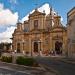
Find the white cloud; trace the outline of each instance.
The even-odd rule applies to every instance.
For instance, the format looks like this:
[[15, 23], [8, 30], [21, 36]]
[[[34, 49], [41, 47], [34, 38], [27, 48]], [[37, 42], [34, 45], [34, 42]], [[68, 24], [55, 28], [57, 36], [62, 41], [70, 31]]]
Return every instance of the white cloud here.
[[0, 4], [0, 11], [3, 10], [4, 5], [2, 4]]
[[[8, 9], [4, 9], [4, 5], [0, 3], [0, 24], [1, 28], [2, 26], [7, 28], [5, 31], [0, 33], [0, 42], [11, 42], [11, 39], [10, 39], [12, 36], [13, 31], [14, 33], [15, 27], [16, 26], [12, 26], [10, 25], [15, 25], [17, 23], [18, 19], [18, 13], [17, 12], [13, 13], [12, 11]], [[7, 27], [10, 26], [12, 27]]]
[[63, 17], [61, 15], [61, 21], [63, 21]]
[[12, 37], [12, 33], [13, 33], [16, 27], [15, 27], [11, 26], [13, 27], [8, 27], [5, 32], [0, 33], [0, 42], [12, 42], [10, 38]]
[[19, 21], [23, 22], [27, 20], [28, 20], [28, 18], [29, 14], [26, 15], [26, 16], [22, 18], [23, 19]]
[[21, 22], [25, 22], [24, 21], [28, 20], [28, 18], [29, 14], [33, 13], [34, 11], [33, 9], [32, 11], [26, 15], [26, 16], [22, 18], [23, 19], [19, 21]]
[[50, 12], [50, 7], [48, 3], [47, 3], [43, 5], [38, 9], [40, 12], [46, 11], [45, 12], [47, 16]]
[[18, 12], [14, 13], [11, 13], [13, 12], [8, 9], [4, 9], [4, 8], [3, 4], [0, 4], [0, 25], [15, 25], [17, 23], [18, 19]]
[[[44, 12], [44, 10], [47, 16], [50, 12], [50, 7], [48, 3], [45, 3], [45, 4], [38, 8], [38, 9], [40, 12]], [[29, 12], [25, 17], [22, 18], [21, 22], [25, 22], [23, 21], [28, 20]], [[33, 13], [34, 11], [33, 9], [30, 13]], [[56, 15], [56, 13], [53, 9], [53, 13], [55, 13]]]

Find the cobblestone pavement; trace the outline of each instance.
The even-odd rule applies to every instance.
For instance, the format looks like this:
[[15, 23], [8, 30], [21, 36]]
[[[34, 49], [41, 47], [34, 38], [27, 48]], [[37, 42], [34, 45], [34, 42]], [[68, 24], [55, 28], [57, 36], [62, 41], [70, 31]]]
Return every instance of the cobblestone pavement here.
[[51, 71], [55, 73], [57, 74], [55, 75], [75, 75], [75, 64], [72, 64], [61, 61], [61, 59], [53, 57], [36, 57], [36, 61], [39, 63], [49, 71]]

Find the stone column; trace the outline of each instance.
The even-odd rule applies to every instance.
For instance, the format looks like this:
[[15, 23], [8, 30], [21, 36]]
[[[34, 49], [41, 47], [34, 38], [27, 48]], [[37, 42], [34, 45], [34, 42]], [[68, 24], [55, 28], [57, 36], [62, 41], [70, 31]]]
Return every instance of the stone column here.
[[50, 37], [50, 52], [52, 49], [52, 43], [53, 45], [52, 41], [52, 37]]
[[30, 37], [29, 39], [29, 48], [30, 54], [32, 57], [32, 42]]

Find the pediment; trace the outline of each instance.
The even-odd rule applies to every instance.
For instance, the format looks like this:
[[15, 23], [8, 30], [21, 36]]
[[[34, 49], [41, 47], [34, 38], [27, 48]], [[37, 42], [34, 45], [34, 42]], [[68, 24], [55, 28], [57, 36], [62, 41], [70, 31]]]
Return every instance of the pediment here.
[[55, 32], [60, 31], [65, 31], [67, 29], [64, 27], [54, 27], [56, 28], [52, 28], [51, 31]]
[[37, 10], [36, 10], [31, 14], [30, 13], [29, 17], [33, 16], [44, 15], [46, 14], [41, 12], [40, 12]]

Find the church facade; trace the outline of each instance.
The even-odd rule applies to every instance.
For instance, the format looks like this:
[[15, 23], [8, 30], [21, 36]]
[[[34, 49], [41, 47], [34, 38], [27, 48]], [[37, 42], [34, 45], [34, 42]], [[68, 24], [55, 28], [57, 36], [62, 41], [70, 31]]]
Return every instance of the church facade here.
[[50, 8], [50, 12], [47, 16], [45, 13], [46, 12], [41, 12], [37, 9], [35, 9], [35, 11], [31, 14], [30, 14], [28, 18], [30, 18], [26, 21], [23, 22], [25, 23], [17, 23], [17, 27], [14, 32], [13, 34], [12, 43], [12, 51], [17, 50], [15, 51], [19, 53], [21, 52], [30, 53], [28, 54], [35, 55], [39, 55], [41, 51], [42, 54], [48, 53], [46, 52], [50, 52], [49, 53], [53, 51], [54, 52], [57, 54], [63, 54], [63, 56], [66, 52], [67, 48], [67, 28], [62, 25], [61, 20], [61, 16], [53, 14], [52, 12], [52, 8]]

